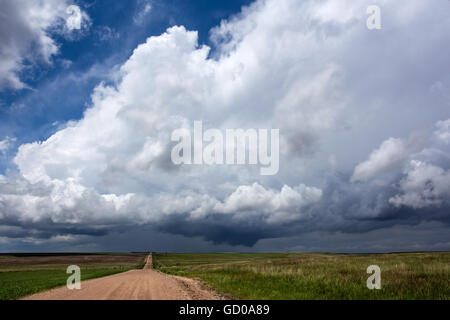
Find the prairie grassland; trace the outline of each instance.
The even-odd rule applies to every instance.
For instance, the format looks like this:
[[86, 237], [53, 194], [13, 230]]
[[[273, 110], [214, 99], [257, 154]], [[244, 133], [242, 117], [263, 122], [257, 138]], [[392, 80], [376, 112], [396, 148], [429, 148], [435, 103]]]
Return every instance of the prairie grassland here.
[[101, 277], [134, 269], [139, 269], [143, 267], [145, 263], [146, 254], [103, 254], [99, 253], [97, 254], [30, 254], [0, 255], [0, 300], [7, 300], [16, 299], [45, 290], [60, 286], [65, 285], [69, 276], [66, 272], [68, 265], [78, 265], [81, 269], [81, 279], [84, 280]]
[[82, 269], [93, 269], [134, 268], [138, 265], [143, 263], [146, 254], [114, 253], [88, 253], [90, 254], [74, 253], [46, 254], [25, 254], [16, 254], [0, 255], [0, 272], [7, 271], [51, 270], [59, 270], [64, 269], [73, 264], [77, 265]]
[[[197, 278], [207, 285], [224, 294], [237, 299], [387, 299], [450, 299], [450, 252], [436, 253], [424, 253], [364, 254], [355, 255], [314, 253], [236, 254], [153, 254], [154, 267], [165, 273]], [[378, 265], [381, 269], [382, 290], [369, 290], [365, 284], [370, 275], [365, 272], [369, 265]]]

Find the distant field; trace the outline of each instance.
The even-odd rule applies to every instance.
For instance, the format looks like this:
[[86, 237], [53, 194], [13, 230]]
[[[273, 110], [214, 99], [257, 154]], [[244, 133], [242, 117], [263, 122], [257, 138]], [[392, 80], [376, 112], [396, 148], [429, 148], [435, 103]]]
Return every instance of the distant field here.
[[0, 272], [5, 271], [38, 270], [59, 270], [64, 269], [73, 264], [80, 266], [81, 269], [131, 269], [140, 264], [143, 266], [144, 260], [147, 254], [119, 253], [92, 253], [86, 254], [78, 253], [38, 254], [25, 254], [0, 254]]
[[109, 253], [105, 254], [99, 253], [94, 254], [16, 254], [0, 255], [0, 300], [4, 300], [15, 299], [55, 287], [65, 285], [68, 277], [66, 270], [69, 265], [78, 265], [81, 269], [81, 278], [84, 280], [105, 276], [129, 270], [142, 268], [145, 262], [146, 254]]
[[[445, 253], [412, 253], [365, 255], [347, 255], [312, 253], [248, 254], [153, 254], [153, 266], [165, 273], [200, 279], [204, 283], [222, 293], [238, 299], [405, 299], [450, 299], [450, 252]], [[381, 269], [382, 290], [368, 290], [365, 282], [369, 276], [365, 271], [369, 265], [378, 265]]]

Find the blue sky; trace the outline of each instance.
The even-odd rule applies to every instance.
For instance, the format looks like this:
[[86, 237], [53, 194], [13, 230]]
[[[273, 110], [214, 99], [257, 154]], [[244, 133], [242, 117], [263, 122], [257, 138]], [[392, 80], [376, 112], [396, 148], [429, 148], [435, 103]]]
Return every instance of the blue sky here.
[[[367, 28], [367, 8], [374, 1], [328, 0], [183, 1], [141, 0], [128, 1], [24, 0], [4, 0], [0, 6], [0, 40], [0, 251], [54, 251], [148, 250], [159, 251], [308, 251], [375, 252], [418, 250], [450, 250], [450, 55], [449, 38], [448, 1], [425, 2], [421, 0], [375, 1], [381, 12], [380, 29]], [[180, 127], [189, 128], [200, 119], [208, 128], [278, 128], [280, 132], [280, 167], [277, 175], [263, 177], [255, 166], [176, 166], [170, 159], [172, 132]]]
[[[71, 120], [80, 119], [89, 102], [93, 88], [101, 81], [108, 81], [108, 73], [110, 69], [125, 62], [137, 45], [145, 41], [147, 37], [161, 34], [169, 27], [175, 25], [183, 25], [190, 30], [197, 30], [199, 34], [199, 42], [209, 44], [209, 30], [231, 15], [240, 11], [241, 7], [252, 1], [209, 1], [205, 0], [191, 1], [173, 0], [175, 1], [151, 1], [151, 10], [139, 22], [135, 21], [136, 17], [149, 1], [80, 1], [74, 2], [91, 17], [92, 24], [89, 29], [69, 38], [60, 35], [56, 32], [50, 33], [56, 40], [60, 48], [51, 65], [43, 63], [33, 64], [32, 69], [22, 72], [22, 78], [31, 88], [19, 91], [3, 90], [0, 94], [0, 137], [11, 136], [16, 138], [16, 146], [26, 142], [43, 141], [58, 129], [58, 124]], [[4, 172], [11, 165], [2, 158], [0, 170]], [[96, 65], [101, 72], [88, 72]], [[64, 65], [64, 60], [71, 62], [69, 68]], [[14, 149], [10, 149], [9, 154], [14, 156]]]

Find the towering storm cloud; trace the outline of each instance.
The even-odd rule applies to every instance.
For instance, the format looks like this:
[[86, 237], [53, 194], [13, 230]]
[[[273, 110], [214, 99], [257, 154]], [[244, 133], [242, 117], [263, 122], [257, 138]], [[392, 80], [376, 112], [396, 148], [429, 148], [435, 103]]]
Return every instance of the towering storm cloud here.
[[[136, 48], [125, 62], [112, 72], [114, 81], [98, 84], [92, 93], [88, 108], [80, 119], [66, 122], [47, 139], [20, 145], [12, 158], [15, 168], [0, 176], [0, 236], [3, 242], [24, 240], [38, 243], [50, 239], [72, 243], [83, 237], [102, 237], [112, 232], [126, 233], [140, 227], [171, 235], [198, 237], [217, 245], [252, 246], [264, 239], [292, 237], [313, 232], [361, 234], [385, 228], [435, 223], [448, 229], [450, 221], [450, 81], [449, 46], [444, 45], [449, 39], [450, 22], [448, 1], [377, 1], [382, 13], [381, 30], [369, 30], [366, 26], [368, 1], [332, 1], [265, 0], [255, 2], [209, 31], [210, 46], [200, 43], [197, 31], [176, 24], [160, 35], [150, 37]], [[195, 165], [175, 165], [171, 159], [172, 132], [180, 128], [192, 130], [195, 121], [202, 121], [204, 129], [275, 128], [280, 130], [280, 161], [278, 175], [260, 176], [259, 166]], [[17, 52], [2, 61], [9, 64], [0, 78], [0, 85], [18, 88], [25, 86], [17, 75], [25, 44], [15, 40]], [[45, 32], [50, 22], [13, 29], [16, 33], [31, 27], [37, 40], [48, 43], [40, 51], [47, 60], [58, 51]], [[80, 29], [86, 14], [73, 6], [65, 28]], [[0, 44], [0, 55], [6, 55], [8, 44]], [[1, 12], [14, 5], [1, 1]], [[11, 139], [12, 135], [0, 143], [3, 150]], [[449, 237], [435, 240], [449, 243]], [[151, 12], [159, 9], [152, 5]]]

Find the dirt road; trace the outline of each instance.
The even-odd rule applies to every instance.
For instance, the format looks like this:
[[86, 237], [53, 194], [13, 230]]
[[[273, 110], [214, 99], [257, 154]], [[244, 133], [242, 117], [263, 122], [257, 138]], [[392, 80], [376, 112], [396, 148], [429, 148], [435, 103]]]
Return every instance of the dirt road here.
[[208, 290], [197, 282], [191, 279], [166, 275], [152, 269], [152, 256], [148, 255], [145, 267], [141, 270], [134, 270], [106, 277], [91, 280], [83, 281], [80, 290], [69, 290], [66, 286], [39, 293], [25, 298], [25, 300], [215, 300], [220, 298], [218, 295]]

